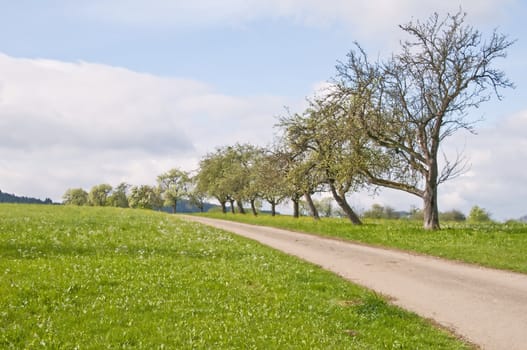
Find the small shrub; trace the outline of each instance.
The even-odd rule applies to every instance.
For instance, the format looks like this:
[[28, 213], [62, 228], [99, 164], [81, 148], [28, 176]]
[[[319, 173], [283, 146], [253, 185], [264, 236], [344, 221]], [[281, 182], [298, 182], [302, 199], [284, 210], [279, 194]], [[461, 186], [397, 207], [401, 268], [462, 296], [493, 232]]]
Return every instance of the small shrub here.
[[440, 221], [448, 221], [461, 222], [466, 220], [466, 216], [460, 211], [456, 209], [454, 209], [449, 211], [440, 213]]
[[491, 222], [491, 215], [488, 211], [483, 208], [481, 208], [478, 206], [474, 206], [470, 211], [468, 218], [468, 221], [472, 223], [478, 223]]
[[400, 217], [399, 213], [397, 212], [392, 208], [388, 206], [385, 207], [381, 205], [377, 204], [373, 204], [371, 208], [363, 213], [363, 218], [374, 219], [399, 219]]

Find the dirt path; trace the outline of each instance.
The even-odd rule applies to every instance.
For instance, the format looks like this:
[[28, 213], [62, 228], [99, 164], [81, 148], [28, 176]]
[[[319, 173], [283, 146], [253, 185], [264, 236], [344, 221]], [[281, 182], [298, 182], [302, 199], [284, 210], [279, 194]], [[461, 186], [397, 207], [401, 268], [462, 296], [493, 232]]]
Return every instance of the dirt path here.
[[520, 350], [527, 349], [527, 275], [512, 273], [452, 262], [436, 258], [409, 254], [397, 251], [376, 248], [277, 229], [191, 216], [182, 216], [183, 218], [220, 228], [255, 240], [269, 246], [318, 265], [356, 283], [393, 298], [393, 303], [427, 318], [432, 319], [484, 349], [495, 349]]

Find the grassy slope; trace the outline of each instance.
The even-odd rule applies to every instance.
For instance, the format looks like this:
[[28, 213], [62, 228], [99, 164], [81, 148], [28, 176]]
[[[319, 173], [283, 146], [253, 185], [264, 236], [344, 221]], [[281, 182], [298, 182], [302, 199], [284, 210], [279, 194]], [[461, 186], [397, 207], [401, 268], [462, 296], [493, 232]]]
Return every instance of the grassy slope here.
[[527, 273], [527, 224], [486, 224], [472, 225], [468, 224], [444, 223], [441, 231], [427, 231], [423, 230], [420, 222], [401, 220], [387, 220], [367, 221], [361, 226], [353, 226], [345, 219], [323, 219], [318, 221], [305, 217], [297, 219], [287, 216], [280, 216], [274, 217], [263, 215], [256, 217], [249, 215], [238, 215], [215, 213], [205, 215], [211, 217], [225, 219], [270, 226], [334, 237], [375, 245], [395, 248], [497, 268]]
[[200, 225], [183, 222], [169, 215], [147, 211], [124, 210], [108, 208], [86, 208], [18, 205], [0, 205], [0, 348], [143, 348], [147, 349], [228, 348], [383, 349], [458, 349], [466, 346], [412, 314], [386, 304], [383, 299], [316, 267], [236, 236]]

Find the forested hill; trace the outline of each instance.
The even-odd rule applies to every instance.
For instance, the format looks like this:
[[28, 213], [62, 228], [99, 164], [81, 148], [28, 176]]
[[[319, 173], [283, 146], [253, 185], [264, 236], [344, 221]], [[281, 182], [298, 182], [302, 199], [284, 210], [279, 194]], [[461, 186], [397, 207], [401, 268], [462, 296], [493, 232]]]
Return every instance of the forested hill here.
[[0, 203], [15, 203], [36, 204], [52, 204], [52, 200], [48, 198], [47, 197], [44, 201], [36, 198], [20, 196], [17, 196], [13, 194], [3, 193], [0, 189]]

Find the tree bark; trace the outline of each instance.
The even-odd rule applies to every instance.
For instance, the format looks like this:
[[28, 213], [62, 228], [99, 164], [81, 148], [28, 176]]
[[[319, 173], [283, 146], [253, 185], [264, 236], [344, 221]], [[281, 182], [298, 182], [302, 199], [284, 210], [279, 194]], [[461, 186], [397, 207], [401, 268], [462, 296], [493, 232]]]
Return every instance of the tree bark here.
[[437, 187], [438, 169], [437, 162], [431, 162], [428, 175], [426, 178], [425, 188], [422, 199], [423, 199], [424, 229], [429, 230], [440, 230], [439, 218], [439, 214], [437, 196]]
[[329, 181], [330, 188], [333, 196], [338, 205], [339, 205], [346, 215], [351, 222], [355, 225], [361, 225], [362, 223], [360, 219], [353, 210], [348, 203], [345, 197], [345, 194], [339, 194], [335, 186], [333, 181]]
[[177, 200], [174, 200], [173, 207], [173, 213], [176, 214], [177, 208]]
[[300, 202], [298, 197], [296, 197], [291, 199], [293, 203], [293, 217], [295, 218], [299, 218], [300, 214]]
[[251, 208], [254, 216], [257, 216], [258, 214], [257, 209], [256, 211], [255, 200], [253, 199], [251, 199], [250, 204], [251, 204]]
[[271, 202], [271, 213], [272, 217], [276, 216], [276, 202], [272, 201], [274, 202]]
[[234, 201], [235, 200], [231, 199], [228, 201], [230, 202], [230, 206], [232, 214], [235, 214], [235, 210]]
[[320, 220], [320, 217], [317, 209], [315, 206], [310, 193], [308, 192], [307, 191], [304, 195], [304, 196], [309, 207], [311, 212], [312, 217], [316, 220]]
[[[219, 201], [222, 209], [222, 213], [225, 214], [227, 213], [226, 202], [227, 201]], [[203, 208], [202, 206], [202, 210], [203, 212]]]
[[246, 214], [244, 207], [243, 209], [243, 205], [242, 201], [238, 200], [236, 201], [237, 203], [238, 209], [240, 214]]

